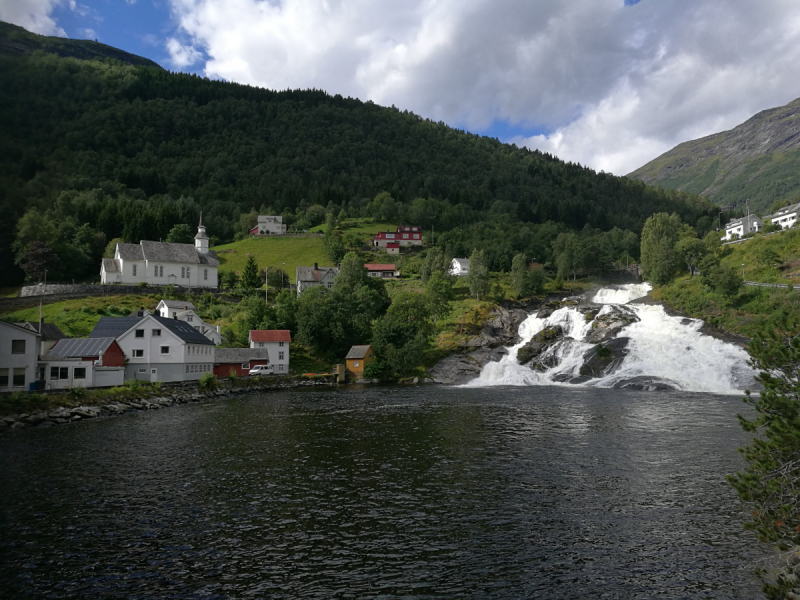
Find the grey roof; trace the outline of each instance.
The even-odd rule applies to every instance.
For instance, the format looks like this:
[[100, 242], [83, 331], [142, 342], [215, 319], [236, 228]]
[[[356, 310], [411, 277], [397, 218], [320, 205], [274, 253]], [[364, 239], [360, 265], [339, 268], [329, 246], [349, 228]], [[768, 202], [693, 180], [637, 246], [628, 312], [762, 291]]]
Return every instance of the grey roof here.
[[296, 282], [305, 281], [319, 281], [330, 271], [332, 271], [334, 277], [339, 276], [339, 268], [335, 267], [318, 267], [316, 270], [314, 267], [298, 266], [296, 269]]
[[[727, 229], [731, 228], [748, 221], [748, 216], [744, 216], [739, 218], [731, 220], [725, 227]], [[763, 220], [756, 215], [752, 214], [749, 215], [750, 221], [757, 221], [763, 224]]]
[[90, 357], [99, 356], [99, 352], [105, 352], [108, 348], [115, 340], [113, 337], [100, 337], [98, 338], [77, 338], [60, 340], [50, 351], [48, 356], [71, 357]]
[[143, 317], [101, 317], [88, 337], [91, 338], [104, 338], [108, 337], [117, 338], [139, 322]]
[[0, 325], [4, 325], [10, 327], [19, 331], [23, 333], [31, 335], [36, 337], [40, 337], [37, 331], [32, 331], [28, 328], [22, 325], [18, 324], [11, 323], [0, 320]]
[[[42, 338], [45, 341], [59, 340], [66, 339], [68, 336], [61, 331], [54, 323], [43, 323], [41, 332]], [[39, 326], [38, 322], [25, 321], [27, 322], [17, 323], [17, 325], [24, 327], [38, 333], [39, 331]]]
[[257, 222], [262, 223], [275, 223], [282, 224], [282, 216], [262, 215], [258, 215]]
[[469, 268], [470, 262], [471, 261], [467, 258], [454, 258], [453, 260], [458, 262], [461, 267], [464, 268]]
[[195, 308], [192, 302], [184, 300], [185, 301], [177, 300], [169, 300], [163, 299], [159, 304], [163, 303], [166, 306], [171, 309], [178, 309], [183, 310], [188, 308], [194, 310]]
[[217, 267], [220, 266], [220, 262], [215, 251], [209, 250], [208, 249], [207, 253], [198, 253], [200, 264]]
[[189, 244], [162, 242], [156, 242], [143, 239], [140, 243], [144, 257], [147, 261], [157, 261], [199, 264], [198, 252], [193, 244]]
[[102, 265], [105, 271], [109, 273], [114, 272], [121, 272], [119, 261], [115, 259], [111, 258], [102, 258]]
[[118, 243], [117, 246], [117, 250], [121, 259], [126, 260], [145, 260], [142, 252], [142, 248], [140, 244]]
[[762, 217], [766, 219], [780, 218], [788, 214], [800, 211], [800, 203], [796, 203], [783, 208], [777, 210], [775, 213]]
[[365, 357], [367, 353], [371, 346], [369, 345], [356, 345], [352, 346], [345, 359], [361, 359]]
[[250, 362], [252, 360], [268, 360], [268, 350], [263, 348], [217, 348], [215, 351], [215, 364], [238, 363]]

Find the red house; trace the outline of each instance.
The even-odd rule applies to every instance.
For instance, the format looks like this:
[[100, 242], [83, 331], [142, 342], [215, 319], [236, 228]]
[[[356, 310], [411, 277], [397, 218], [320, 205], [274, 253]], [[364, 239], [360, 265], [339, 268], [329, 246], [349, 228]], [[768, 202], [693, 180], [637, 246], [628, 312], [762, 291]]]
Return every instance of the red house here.
[[247, 376], [252, 368], [257, 365], [269, 365], [268, 350], [259, 348], [216, 348], [213, 372], [217, 377], [229, 377], [232, 371], [238, 376]]
[[374, 247], [386, 248], [389, 243], [397, 243], [401, 246], [422, 245], [423, 241], [423, 234], [421, 228], [416, 226], [398, 226], [396, 232], [380, 232], [374, 237], [372, 242]]

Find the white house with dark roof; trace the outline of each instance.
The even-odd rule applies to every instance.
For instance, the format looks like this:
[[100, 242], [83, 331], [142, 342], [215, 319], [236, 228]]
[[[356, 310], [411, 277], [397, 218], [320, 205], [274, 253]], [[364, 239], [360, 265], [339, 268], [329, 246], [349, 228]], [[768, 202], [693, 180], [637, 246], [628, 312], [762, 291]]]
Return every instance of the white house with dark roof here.
[[335, 277], [339, 275], [339, 267], [319, 267], [316, 262], [313, 267], [300, 266], [296, 267], [296, 284], [297, 294], [299, 295], [305, 290], [312, 287], [324, 286], [329, 289], [332, 289]]
[[220, 263], [215, 252], [209, 250], [209, 241], [201, 217], [194, 245], [142, 240], [139, 244], [117, 243], [114, 259], [103, 258], [101, 266], [101, 283], [106, 284], [119, 283], [119, 284], [178, 285], [184, 287], [201, 287], [216, 288], [218, 284], [218, 268]]
[[38, 333], [27, 328], [0, 321], [0, 392], [10, 392], [30, 390], [31, 386], [36, 380], [38, 371], [37, 366], [39, 351], [40, 337]]
[[102, 317], [90, 334], [89, 338], [114, 337], [127, 358], [125, 379], [139, 379], [164, 382], [198, 380], [205, 372], [213, 372], [215, 349], [213, 342], [196, 330], [188, 323], [175, 319], [162, 317], [151, 314], [143, 317]]
[[207, 323], [197, 314], [195, 306], [190, 301], [170, 300], [161, 300], [155, 310], [155, 314], [167, 318], [177, 319], [189, 323], [193, 327], [212, 341], [216, 345], [220, 345], [224, 339], [220, 332], [219, 326], [215, 326]]
[[62, 332], [59, 327], [52, 323], [26, 321], [15, 324], [31, 331], [39, 333], [41, 343], [39, 353], [42, 355], [48, 353], [53, 346], [60, 340], [67, 338], [67, 335]]
[[74, 338], [61, 340], [46, 354], [40, 357], [40, 368], [43, 372], [40, 378], [45, 380], [45, 389], [67, 389], [75, 387], [107, 387], [118, 386], [124, 384], [125, 366], [125, 356], [114, 337], [105, 338]]
[[769, 220], [773, 224], [781, 226], [783, 229], [787, 229], [795, 225], [800, 219], [800, 203], [797, 203], [780, 209], [774, 213], [763, 217], [764, 222]]

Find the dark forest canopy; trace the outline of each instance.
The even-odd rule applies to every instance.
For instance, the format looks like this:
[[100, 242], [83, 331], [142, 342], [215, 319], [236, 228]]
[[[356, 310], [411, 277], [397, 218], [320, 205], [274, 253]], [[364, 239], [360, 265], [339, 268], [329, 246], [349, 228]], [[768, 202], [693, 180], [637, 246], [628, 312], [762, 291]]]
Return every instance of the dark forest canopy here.
[[[406, 219], [437, 232], [470, 235], [481, 225], [510, 232], [524, 223], [535, 238], [538, 225], [557, 223], [559, 229], [608, 231], [615, 227], [639, 234], [646, 218], [655, 212], [676, 212], [685, 223], [717, 221], [715, 209], [705, 200], [684, 193], [648, 187], [642, 183], [561, 161], [550, 155], [460, 131], [410, 113], [316, 90], [273, 91], [108, 60], [82, 60], [36, 51], [26, 56], [0, 55], [0, 125], [0, 205], [7, 225], [0, 234], [0, 252], [11, 255], [19, 218], [34, 207], [57, 223], [70, 219], [72, 228], [85, 224], [110, 239], [120, 237], [128, 241], [166, 238], [174, 224], [192, 222], [203, 210], [210, 235], [222, 244], [241, 232], [240, 215], [267, 208], [298, 222], [311, 205], [350, 215]], [[389, 193], [394, 202], [371, 202], [382, 190]], [[4, 281], [20, 280], [21, 271], [8, 268]], [[503, 237], [493, 233], [487, 240]]]

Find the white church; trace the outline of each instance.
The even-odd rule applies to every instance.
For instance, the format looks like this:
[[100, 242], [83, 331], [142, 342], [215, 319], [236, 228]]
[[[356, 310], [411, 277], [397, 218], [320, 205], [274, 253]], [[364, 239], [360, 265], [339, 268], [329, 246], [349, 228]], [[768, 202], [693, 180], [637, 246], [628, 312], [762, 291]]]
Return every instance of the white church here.
[[117, 243], [114, 259], [103, 258], [101, 268], [101, 284], [132, 284], [145, 283], [149, 285], [167, 285], [172, 284], [183, 287], [203, 287], [214, 288], [218, 287], [218, 268], [220, 264], [215, 252], [209, 250], [209, 241], [201, 216], [194, 244], [158, 242], [142, 240], [139, 244]]

